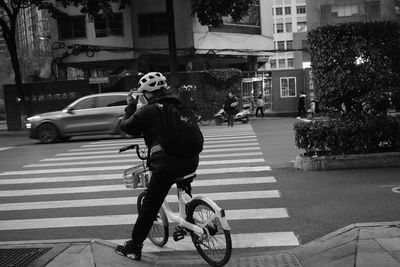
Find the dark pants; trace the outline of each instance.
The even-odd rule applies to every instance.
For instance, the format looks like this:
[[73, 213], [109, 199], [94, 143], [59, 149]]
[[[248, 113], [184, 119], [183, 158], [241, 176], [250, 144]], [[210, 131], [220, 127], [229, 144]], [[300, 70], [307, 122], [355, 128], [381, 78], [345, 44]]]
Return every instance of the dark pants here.
[[258, 111], [260, 111], [262, 117], [264, 117], [263, 107], [257, 107], [256, 110], [256, 118], [258, 115]]
[[234, 123], [234, 120], [235, 114], [229, 114], [228, 112], [227, 117], [228, 123], [228, 127], [231, 126], [233, 127]]
[[138, 245], [143, 243], [151, 229], [154, 220], [155, 220], [164, 200], [173, 184], [175, 183], [176, 178], [183, 175], [176, 175], [163, 172], [153, 172], [147, 192], [142, 204], [141, 209], [135, 224], [132, 232], [132, 236], [133, 244]]

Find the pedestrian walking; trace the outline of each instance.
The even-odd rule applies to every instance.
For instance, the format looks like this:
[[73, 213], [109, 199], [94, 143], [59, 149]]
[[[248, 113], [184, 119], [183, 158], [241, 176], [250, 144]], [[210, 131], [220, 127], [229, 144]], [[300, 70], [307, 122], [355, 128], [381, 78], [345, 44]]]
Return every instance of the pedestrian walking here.
[[264, 100], [263, 100], [261, 95], [260, 95], [257, 100], [256, 116], [257, 118], [258, 116], [258, 112], [260, 111], [262, 119], [264, 116], [264, 110], [263, 112], [264, 104]]
[[300, 117], [300, 118], [304, 115], [305, 117], [306, 113], [306, 109], [305, 105], [306, 95], [303, 90], [302, 92], [301, 90], [298, 103], [298, 117]]
[[229, 126], [233, 127], [234, 123], [234, 118], [237, 112], [238, 105], [238, 101], [236, 97], [234, 96], [232, 92], [229, 92], [224, 104], [224, 110], [227, 116], [228, 124], [228, 128]]

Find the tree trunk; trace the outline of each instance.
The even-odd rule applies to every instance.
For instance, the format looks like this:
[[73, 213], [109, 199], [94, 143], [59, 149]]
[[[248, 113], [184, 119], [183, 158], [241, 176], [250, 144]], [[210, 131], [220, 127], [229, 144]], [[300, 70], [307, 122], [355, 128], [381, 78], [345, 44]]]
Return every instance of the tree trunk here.
[[169, 50], [170, 68], [170, 72], [171, 76], [169, 82], [172, 86], [173, 92], [175, 94], [179, 93], [178, 92], [176, 87], [177, 83], [177, 61], [176, 42], [175, 33], [174, 12], [174, 7], [173, 0], [166, 0], [166, 7], [168, 19], [168, 40]]
[[16, 35], [16, 16], [13, 16], [10, 20], [10, 29], [2, 29], [7, 32], [3, 35], [6, 42], [14, 72], [14, 78], [16, 85], [19, 99], [17, 100], [20, 110], [21, 124], [21, 128], [25, 127], [24, 126], [24, 120], [29, 113], [30, 115], [30, 109], [26, 106], [25, 96], [22, 84], [22, 79], [20, 70], [20, 66], [18, 56], [17, 46], [15, 37]]

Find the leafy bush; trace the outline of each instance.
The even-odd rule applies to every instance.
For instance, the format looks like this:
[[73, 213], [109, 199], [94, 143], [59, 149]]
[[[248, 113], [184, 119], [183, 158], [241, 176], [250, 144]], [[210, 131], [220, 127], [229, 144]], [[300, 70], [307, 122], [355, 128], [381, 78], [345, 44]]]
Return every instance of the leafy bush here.
[[306, 151], [305, 156], [311, 156], [353, 154], [357, 154], [387, 152], [400, 151], [400, 117], [396, 116], [383, 116], [379, 117], [370, 117], [359, 120], [326, 120], [306, 122], [304, 121], [299, 121], [294, 124], [295, 136], [295, 142], [297, 147]]
[[215, 107], [221, 107], [223, 104], [229, 91], [233, 91], [231, 92], [241, 100], [241, 86], [242, 74], [241, 70], [232, 68], [230, 69], [218, 69], [210, 70], [206, 71], [205, 80], [205, 87], [204, 89], [206, 101], [211, 105]]
[[312, 68], [317, 95], [321, 108], [328, 111], [340, 112], [345, 116], [356, 117], [381, 114], [386, 114], [391, 104], [391, 96], [398, 102], [400, 87], [400, 24], [396, 22], [382, 21], [384, 22], [372, 22], [364, 23], [360, 22], [323, 26], [308, 33], [308, 41], [310, 45], [310, 52]]

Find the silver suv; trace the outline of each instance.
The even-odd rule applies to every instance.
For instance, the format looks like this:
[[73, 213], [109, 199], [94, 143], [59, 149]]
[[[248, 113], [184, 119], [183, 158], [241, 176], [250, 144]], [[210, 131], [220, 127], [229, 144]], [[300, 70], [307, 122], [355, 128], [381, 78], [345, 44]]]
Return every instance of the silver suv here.
[[[57, 141], [67, 141], [73, 136], [107, 134], [120, 134], [121, 131], [119, 127], [121, 118], [124, 113], [128, 92], [112, 92], [85, 96], [73, 102], [61, 111], [49, 112], [36, 115], [27, 119], [27, 128], [30, 129], [30, 138], [38, 139], [43, 143], [49, 143]], [[145, 97], [138, 93], [133, 93], [134, 97], [139, 97], [138, 108], [146, 103]]]

